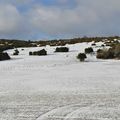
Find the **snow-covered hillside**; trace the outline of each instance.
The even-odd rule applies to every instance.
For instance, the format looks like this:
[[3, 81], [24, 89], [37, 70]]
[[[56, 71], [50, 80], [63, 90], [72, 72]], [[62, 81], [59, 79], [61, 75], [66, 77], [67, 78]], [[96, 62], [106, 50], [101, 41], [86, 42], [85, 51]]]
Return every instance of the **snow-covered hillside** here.
[[[119, 111], [120, 112], [119, 106], [120, 100], [119, 94], [120, 92], [120, 73], [119, 75], [120, 67], [120, 61], [116, 60], [100, 60], [96, 59], [95, 55], [87, 55], [85, 62], [80, 62], [76, 57], [79, 52], [84, 52], [85, 47], [90, 47], [92, 43], [78, 43], [80, 44], [69, 45], [65, 45], [70, 48], [70, 52], [66, 53], [54, 53], [56, 47], [52, 47], [48, 46], [44, 47], [24, 48], [24, 50], [20, 50], [23, 48], [19, 48], [20, 54], [19, 56], [13, 56], [12, 54], [14, 50], [7, 50], [12, 59], [7, 61], [0, 61], [0, 96], [1, 100], [0, 105], [0, 120], [62, 120], [95, 120], [116, 120], [120, 119]], [[43, 48], [48, 51], [48, 56], [29, 56], [29, 51], [41, 50]], [[97, 47], [93, 47], [95, 51], [97, 50], [102, 43], [101, 42], [97, 43]]]

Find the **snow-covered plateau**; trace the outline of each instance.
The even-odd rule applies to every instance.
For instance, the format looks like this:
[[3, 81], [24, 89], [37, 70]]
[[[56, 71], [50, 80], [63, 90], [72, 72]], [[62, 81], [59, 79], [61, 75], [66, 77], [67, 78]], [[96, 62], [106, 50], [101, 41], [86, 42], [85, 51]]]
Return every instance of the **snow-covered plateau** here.
[[[120, 60], [100, 60], [96, 59], [95, 54], [87, 55], [85, 62], [80, 62], [76, 57], [78, 53], [83, 52], [85, 48], [91, 46], [92, 43], [79, 43], [72, 45], [66, 45], [71, 50], [67, 53], [54, 53], [56, 47], [52, 47], [48, 46], [44, 47], [38, 47], [24, 48], [24, 50], [20, 50], [23, 48], [17, 48], [21, 53], [17, 56], [12, 56], [14, 50], [7, 50], [12, 59], [0, 62], [0, 120], [120, 120]], [[44, 49], [48, 52], [48, 56], [29, 56], [29, 51], [34, 51]], [[95, 52], [102, 43], [98, 42], [97, 47], [93, 46]]]

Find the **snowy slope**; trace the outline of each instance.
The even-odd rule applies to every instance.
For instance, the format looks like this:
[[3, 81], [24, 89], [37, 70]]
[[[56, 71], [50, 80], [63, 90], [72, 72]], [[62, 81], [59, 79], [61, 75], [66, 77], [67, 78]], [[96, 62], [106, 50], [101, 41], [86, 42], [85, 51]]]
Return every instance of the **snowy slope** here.
[[[12, 59], [8, 61], [0, 61], [0, 96], [2, 99], [1, 105], [5, 104], [14, 105], [11, 107], [3, 106], [4, 109], [13, 108], [6, 112], [1, 112], [1, 120], [6, 120], [8, 116], [11, 117], [11, 120], [35, 120], [35, 118], [39, 120], [62, 120], [64, 117], [64, 120], [71, 120], [76, 118], [80, 118], [84, 120], [83, 118], [94, 120], [96, 119], [105, 120], [115, 120], [110, 116], [111, 112], [114, 114], [113, 117], [118, 113], [119, 113], [119, 109], [115, 107], [108, 107], [108, 110], [103, 104], [110, 104], [111, 95], [119, 95], [120, 89], [120, 73], [119, 75], [120, 67], [120, 61], [114, 60], [97, 60], [95, 55], [89, 55], [85, 62], [80, 62], [75, 58], [79, 52], [84, 52], [84, 48], [91, 46], [92, 43], [78, 43], [80, 44], [69, 45], [65, 45], [70, 48], [70, 52], [66, 53], [54, 53], [56, 47], [52, 47], [48, 46], [44, 47], [28, 48], [24, 48], [24, 51], [20, 50], [23, 48], [19, 48], [20, 54], [19, 56], [13, 56], [12, 54], [14, 50], [9, 50], [7, 51], [10, 55]], [[29, 56], [29, 51], [33, 51], [43, 49], [41, 48], [45, 48], [48, 52], [48, 56]], [[27, 102], [32, 106], [26, 106], [23, 112], [19, 112], [22, 108], [21, 106]], [[97, 44], [97, 48], [94, 47], [95, 52], [102, 43], [101, 42]], [[25, 110], [28, 110], [29, 115], [25, 119], [26, 114]], [[118, 104], [118, 102], [113, 100], [111, 104]], [[11, 110], [18, 109], [17, 113], [15, 113]], [[119, 100], [119, 97], [114, 96], [115, 100]], [[18, 102], [20, 105], [17, 109], [16, 107], [16, 103], [18, 106]], [[102, 108], [98, 106], [103, 106]], [[90, 97], [83, 96], [85, 95]], [[44, 109], [43, 111], [40, 109]], [[32, 111], [30, 114], [30, 110]], [[50, 116], [54, 118], [50, 118]], [[39, 112], [42, 111], [42, 113]]]
[[[24, 51], [21, 51], [21, 47], [19, 50], [21, 55], [17, 56], [12, 56], [13, 50], [9, 50], [8, 52], [11, 56], [13, 60], [7, 61], [2, 61], [0, 64], [0, 69], [1, 73], [0, 78], [0, 88], [1, 92], [18, 91], [39, 91], [43, 90], [44, 91], [55, 90], [62, 91], [66, 90], [89, 91], [93, 90], [92, 92], [95, 90], [99, 90], [104, 92], [103, 90], [107, 91], [108, 90], [112, 88], [116, 88], [119, 77], [120, 79], [119, 73], [118, 73], [120, 69], [119, 66], [119, 61], [111, 60], [104, 61], [102, 60], [97, 60], [94, 55], [88, 55], [88, 57], [84, 63], [80, 63], [76, 58], [77, 54], [80, 52], [84, 52], [85, 47], [90, 47], [91, 43], [80, 43], [82, 44], [69, 45], [65, 45], [70, 48], [70, 52], [66, 53], [54, 53], [55, 49], [55, 47], [45, 46], [47, 47], [38, 48], [40, 47], [34, 48], [27, 48], [26, 47]], [[29, 56], [29, 51], [33, 51], [43, 49], [41, 48], [45, 48], [48, 52], [48, 56]]]

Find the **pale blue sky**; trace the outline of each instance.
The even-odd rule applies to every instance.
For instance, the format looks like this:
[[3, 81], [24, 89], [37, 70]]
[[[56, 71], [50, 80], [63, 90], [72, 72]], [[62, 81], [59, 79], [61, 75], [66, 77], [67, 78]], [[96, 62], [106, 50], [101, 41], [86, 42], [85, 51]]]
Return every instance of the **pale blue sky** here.
[[103, 36], [120, 35], [120, 26], [119, 28], [120, 20], [120, 0], [0, 0], [0, 38], [8, 38], [13, 39], [11, 38], [20, 39], [30, 39], [35, 40], [46, 39], [65, 38], [69, 38], [87, 36]]

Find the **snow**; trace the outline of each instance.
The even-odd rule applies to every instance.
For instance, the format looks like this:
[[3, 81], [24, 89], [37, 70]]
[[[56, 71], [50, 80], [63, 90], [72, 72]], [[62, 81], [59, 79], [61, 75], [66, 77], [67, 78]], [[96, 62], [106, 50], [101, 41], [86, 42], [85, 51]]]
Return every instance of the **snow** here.
[[[120, 73], [119, 75], [120, 67], [120, 61], [116, 60], [100, 60], [96, 59], [95, 55], [87, 55], [88, 58], [83, 62], [81, 62], [75, 58], [79, 52], [84, 52], [85, 47], [90, 47], [92, 43], [80, 43], [72, 45], [65, 45], [70, 48], [70, 52], [66, 53], [54, 53], [56, 47], [52, 47], [48, 46], [44, 47], [23, 48], [25, 50], [21, 50], [22, 48], [17, 48], [20, 52], [20, 56], [13, 56], [12, 54], [15, 50], [7, 50], [12, 59], [7, 61], [1, 61], [0, 64], [0, 120], [61, 120], [75, 120], [79, 119], [84, 120], [116, 120], [120, 119], [120, 111], [119, 107], [120, 103], [120, 95], [119, 97], [120, 89]], [[29, 51], [34, 51], [39, 50], [45, 48], [48, 52], [48, 56], [29, 56]], [[96, 43], [97, 47], [93, 47], [95, 51], [101, 47], [102, 42]]]

